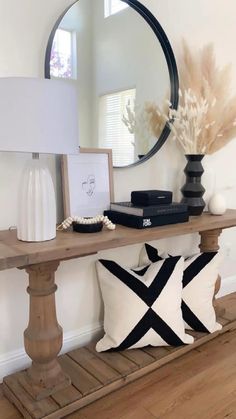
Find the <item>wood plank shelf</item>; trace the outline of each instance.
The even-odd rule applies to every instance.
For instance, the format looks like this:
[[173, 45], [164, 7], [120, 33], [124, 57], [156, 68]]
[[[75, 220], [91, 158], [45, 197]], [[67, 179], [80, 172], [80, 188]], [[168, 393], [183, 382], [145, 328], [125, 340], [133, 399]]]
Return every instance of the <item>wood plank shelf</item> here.
[[120, 352], [104, 353], [96, 353], [94, 344], [69, 352], [65, 355], [59, 356], [59, 362], [65, 371], [71, 378], [71, 385], [40, 401], [34, 400], [23, 388], [20, 384], [19, 380], [21, 373], [14, 374], [5, 378], [3, 386], [5, 394], [25, 417], [29, 419], [57, 419], [61, 418], [126, 385], [131, 382], [198, 347], [221, 334], [236, 329], [236, 293], [219, 299], [218, 304], [224, 313], [223, 317], [217, 319], [223, 326], [221, 331], [210, 334], [191, 332], [195, 339], [193, 344], [176, 348], [170, 347], [161, 347], [159, 348], [147, 347], [143, 349], [128, 350]]
[[219, 217], [206, 213], [199, 217], [190, 217], [189, 221], [185, 223], [175, 224], [141, 230], [125, 227], [118, 225], [115, 231], [110, 231], [104, 230], [99, 233], [88, 234], [76, 233], [68, 231], [64, 232], [57, 232], [57, 238], [48, 242], [32, 243], [22, 242], [16, 239], [16, 231], [0, 231], [0, 270], [23, 267], [35, 264], [39, 264], [57, 260], [61, 261], [85, 256], [95, 254], [100, 251], [159, 239], [194, 233], [203, 233], [207, 238], [209, 231], [220, 231], [224, 229], [236, 226], [236, 210], [228, 209], [225, 214]]

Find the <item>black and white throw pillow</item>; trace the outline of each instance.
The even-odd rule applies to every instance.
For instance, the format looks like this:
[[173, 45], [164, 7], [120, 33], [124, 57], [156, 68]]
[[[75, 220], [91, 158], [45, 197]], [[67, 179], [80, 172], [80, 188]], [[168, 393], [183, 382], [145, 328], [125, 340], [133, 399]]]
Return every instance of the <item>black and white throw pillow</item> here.
[[[223, 327], [217, 322], [213, 303], [213, 299], [221, 258], [217, 252], [205, 252], [186, 258], [184, 263], [182, 305], [182, 311], [186, 329], [191, 329], [197, 331], [211, 333], [221, 329]], [[160, 253], [156, 248], [146, 243], [140, 255], [140, 264], [153, 262], [154, 263], [163, 258], [163, 252]]]
[[168, 345], [179, 346], [185, 344], [189, 344], [193, 342], [193, 338], [185, 333], [184, 324], [182, 317], [181, 307], [182, 297], [182, 280], [184, 259], [181, 257], [175, 257], [168, 259], [159, 261], [137, 269], [129, 269], [121, 266], [115, 262], [110, 260], [98, 260], [97, 265], [98, 277], [104, 303], [104, 324], [105, 336], [97, 343], [96, 350], [99, 352], [109, 350], [123, 350], [144, 347], [148, 345], [157, 346], [164, 346]]

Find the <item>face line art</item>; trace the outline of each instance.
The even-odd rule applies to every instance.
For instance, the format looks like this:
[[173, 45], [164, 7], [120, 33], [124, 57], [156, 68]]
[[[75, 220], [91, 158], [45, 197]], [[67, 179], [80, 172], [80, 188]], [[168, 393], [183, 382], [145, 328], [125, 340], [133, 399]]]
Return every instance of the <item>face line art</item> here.
[[83, 181], [82, 184], [82, 190], [90, 197], [92, 197], [94, 195], [96, 188], [96, 180], [94, 175], [93, 174], [89, 174], [91, 175], [88, 175], [87, 180]]

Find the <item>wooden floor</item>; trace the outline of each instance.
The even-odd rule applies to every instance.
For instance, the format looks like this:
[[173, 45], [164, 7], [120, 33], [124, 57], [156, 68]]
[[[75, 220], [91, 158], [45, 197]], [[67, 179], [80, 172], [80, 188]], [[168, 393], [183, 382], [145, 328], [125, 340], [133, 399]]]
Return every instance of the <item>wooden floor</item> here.
[[[69, 416], [68, 419], [150, 419], [156, 418], [165, 419], [211, 419], [236, 418], [236, 329], [219, 336], [215, 339], [197, 348], [157, 370], [119, 390]], [[0, 394], [0, 419], [17, 419], [22, 417], [4, 397]], [[235, 312], [235, 295], [234, 298], [228, 297], [227, 305]]]

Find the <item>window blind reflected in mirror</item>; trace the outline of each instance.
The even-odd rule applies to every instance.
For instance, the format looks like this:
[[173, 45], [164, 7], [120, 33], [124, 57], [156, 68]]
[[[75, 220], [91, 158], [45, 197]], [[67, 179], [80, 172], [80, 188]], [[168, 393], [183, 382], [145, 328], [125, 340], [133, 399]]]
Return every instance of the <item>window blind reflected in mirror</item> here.
[[121, 91], [101, 96], [99, 100], [99, 147], [104, 148], [113, 148], [113, 165], [126, 165], [131, 164], [134, 160], [135, 149], [134, 146], [134, 134], [128, 130], [127, 126], [123, 123], [123, 117], [127, 111], [126, 109], [127, 105], [134, 105], [136, 93], [136, 89], [128, 89], [130, 90]]

